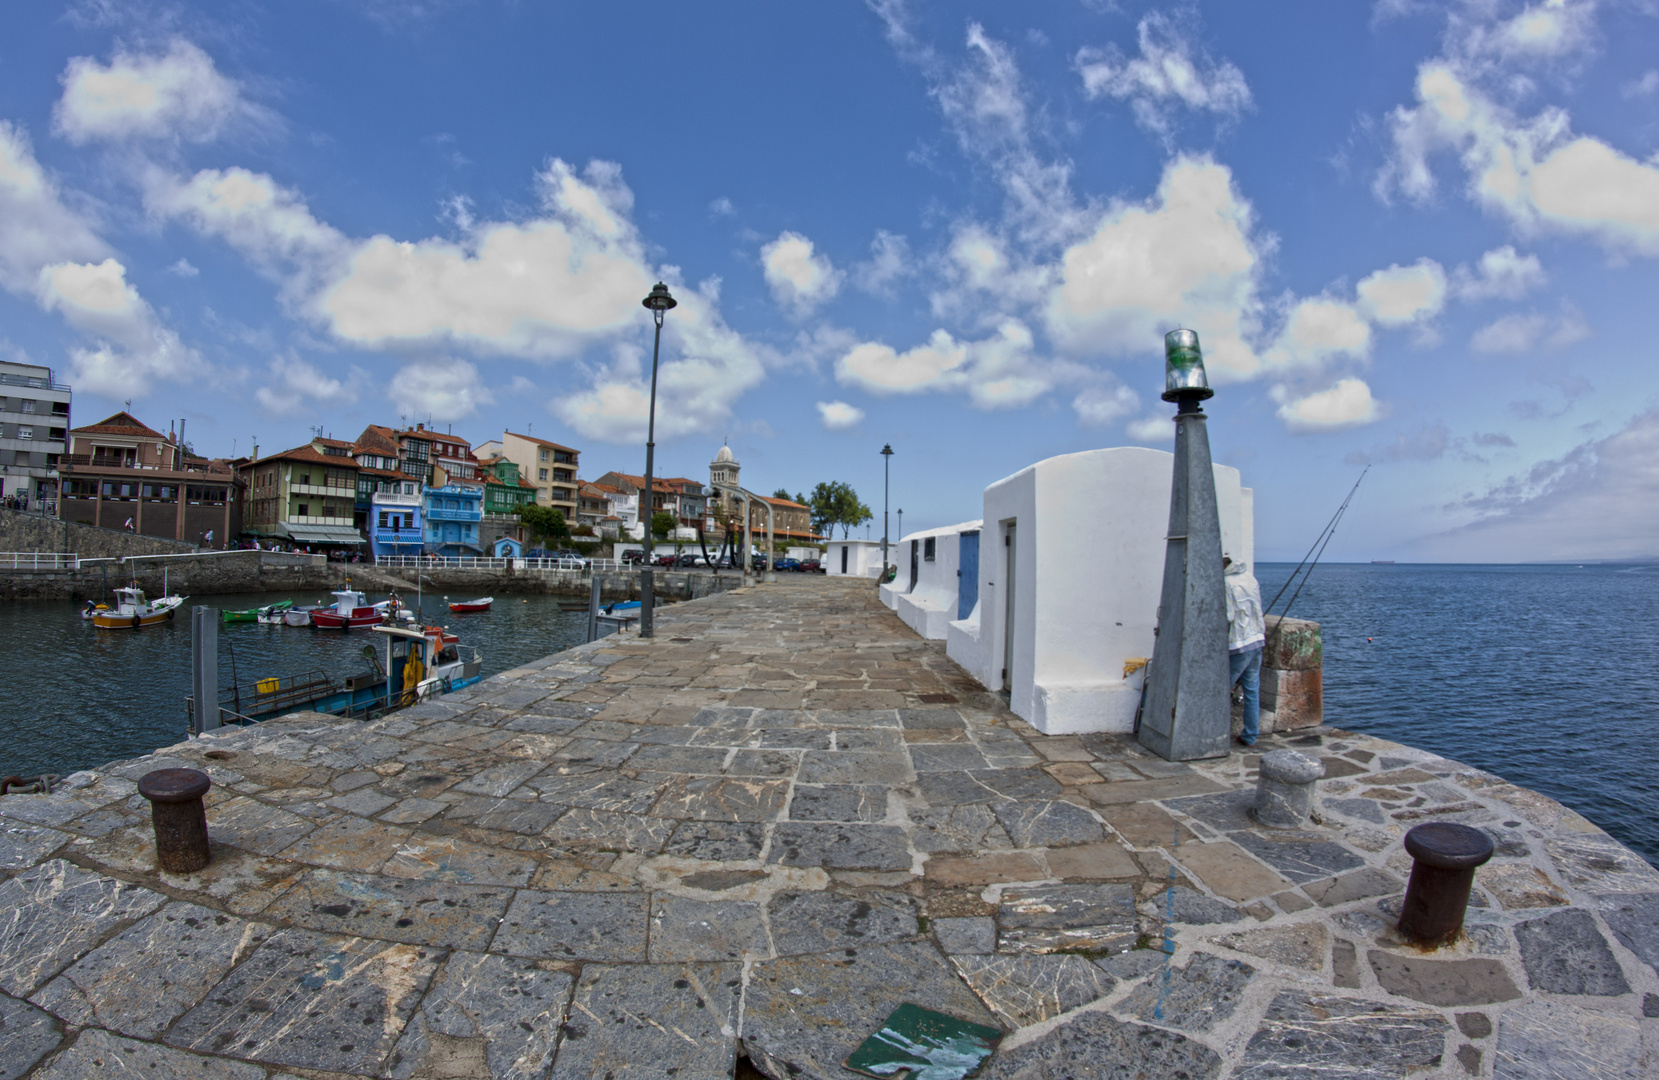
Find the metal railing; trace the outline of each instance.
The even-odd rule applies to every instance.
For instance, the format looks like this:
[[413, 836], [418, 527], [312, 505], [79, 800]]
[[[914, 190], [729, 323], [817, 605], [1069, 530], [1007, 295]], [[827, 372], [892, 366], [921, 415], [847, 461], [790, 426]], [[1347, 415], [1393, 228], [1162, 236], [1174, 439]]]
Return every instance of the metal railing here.
[[402, 555], [378, 555], [374, 561], [377, 566], [391, 568], [424, 569], [455, 569], [501, 571], [511, 568], [517, 571], [547, 571], [580, 572], [593, 568], [608, 573], [621, 567], [617, 560], [589, 560], [573, 558], [544, 558], [522, 559], [464, 556]]
[[79, 566], [78, 554], [68, 553], [40, 552], [0, 553], [0, 569], [25, 570], [72, 570]]

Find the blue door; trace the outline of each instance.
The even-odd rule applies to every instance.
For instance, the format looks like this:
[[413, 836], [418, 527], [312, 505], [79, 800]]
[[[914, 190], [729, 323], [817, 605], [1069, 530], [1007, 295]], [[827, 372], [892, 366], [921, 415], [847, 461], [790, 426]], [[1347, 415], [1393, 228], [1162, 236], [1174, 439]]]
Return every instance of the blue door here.
[[979, 531], [960, 533], [959, 542], [959, 556], [958, 619], [968, 618], [978, 600]]

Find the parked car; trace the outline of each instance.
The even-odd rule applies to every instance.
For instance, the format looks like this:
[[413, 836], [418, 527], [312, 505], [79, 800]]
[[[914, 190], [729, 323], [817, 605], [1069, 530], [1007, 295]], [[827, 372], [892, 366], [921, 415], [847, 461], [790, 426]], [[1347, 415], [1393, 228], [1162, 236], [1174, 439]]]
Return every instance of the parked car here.
[[622, 561], [634, 565], [642, 564], [645, 560], [645, 555], [643, 551], [638, 549], [628, 549], [623, 552]]
[[797, 572], [801, 569], [801, 564], [800, 560], [794, 558], [786, 557], [774, 561], [774, 569], [780, 571], [786, 571]]
[[681, 554], [678, 558], [678, 565], [681, 567], [695, 567], [705, 565], [706, 560], [699, 554], [687, 552]]
[[814, 559], [802, 560], [798, 568], [803, 572], [814, 573], [821, 573], [825, 572], [824, 568], [819, 560]]
[[660, 567], [674, 568], [677, 564], [677, 558], [671, 553], [668, 553], [655, 556], [653, 565]]

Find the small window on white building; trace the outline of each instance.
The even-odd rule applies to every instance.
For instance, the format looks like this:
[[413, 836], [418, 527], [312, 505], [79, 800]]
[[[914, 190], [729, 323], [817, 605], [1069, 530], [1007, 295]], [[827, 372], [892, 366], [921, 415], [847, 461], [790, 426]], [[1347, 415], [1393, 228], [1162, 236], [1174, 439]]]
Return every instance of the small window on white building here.
[[16, 437], [19, 439], [33, 439], [33, 428], [28, 426], [18, 426]]
[[30, 414], [35, 413], [37, 408], [37, 401], [24, 398], [21, 402], [21, 412]]
[[926, 561], [934, 561], [936, 550], [936, 538], [932, 537], [924, 538], [923, 551], [923, 556]]
[[[539, 450], [539, 460], [544, 461], [549, 460], [549, 451], [546, 447]], [[543, 477], [545, 479], [545, 473]]]

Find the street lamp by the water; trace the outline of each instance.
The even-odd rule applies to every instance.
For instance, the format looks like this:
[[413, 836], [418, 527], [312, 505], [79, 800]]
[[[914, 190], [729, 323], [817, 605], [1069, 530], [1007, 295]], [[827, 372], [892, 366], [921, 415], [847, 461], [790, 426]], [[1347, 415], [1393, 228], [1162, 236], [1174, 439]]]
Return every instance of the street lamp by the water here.
[[1181, 761], [1226, 755], [1231, 724], [1228, 634], [1222, 561], [1223, 555], [1215, 482], [1205, 415], [1199, 403], [1211, 397], [1196, 331], [1181, 329], [1166, 334], [1166, 387], [1161, 398], [1177, 405], [1171, 501], [1163, 580], [1153, 655], [1147, 674], [1139, 732], [1140, 743], [1168, 760]]
[[653, 477], [654, 455], [654, 417], [661, 332], [666, 311], [678, 305], [664, 284], [659, 281], [641, 304], [651, 311], [655, 322], [655, 336], [648, 417], [648, 436], [641, 518], [644, 523], [644, 535], [646, 558], [641, 565], [641, 586], [640, 637], [647, 638], [654, 636], [654, 572], [651, 565], [653, 552], [652, 535], [652, 520], [654, 515]]
[[889, 540], [888, 525], [889, 482], [890, 470], [890, 459], [894, 452], [889, 444], [885, 444], [881, 452], [884, 459], [884, 512], [882, 550], [882, 567], [881, 578], [885, 580], [889, 564], [888, 559]]

